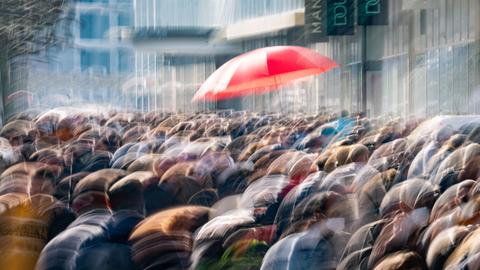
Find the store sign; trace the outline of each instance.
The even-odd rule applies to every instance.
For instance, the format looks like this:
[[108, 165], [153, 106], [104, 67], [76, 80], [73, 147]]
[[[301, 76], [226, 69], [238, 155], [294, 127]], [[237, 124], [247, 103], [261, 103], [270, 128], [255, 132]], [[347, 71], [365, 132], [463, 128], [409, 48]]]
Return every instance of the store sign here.
[[358, 15], [358, 25], [388, 25], [388, 0], [358, 0], [358, 5], [357, 9]]
[[327, 27], [327, 0], [305, 0], [305, 35], [306, 41], [310, 43], [319, 42], [328, 42]]
[[328, 19], [327, 26], [327, 35], [354, 35], [354, 12], [355, 8], [354, 6], [355, 0], [327, 0], [327, 15]]

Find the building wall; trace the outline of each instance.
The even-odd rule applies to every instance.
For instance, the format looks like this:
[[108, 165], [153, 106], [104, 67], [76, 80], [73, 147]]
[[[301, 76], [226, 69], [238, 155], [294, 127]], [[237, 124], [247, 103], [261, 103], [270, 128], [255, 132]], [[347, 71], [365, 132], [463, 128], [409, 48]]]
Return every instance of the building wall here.
[[[129, 43], [122, 39], [121, 35], [122, 27], [133, 27], [133, 7], [131, 1], [117, 0], [81, 0], [76, 5], [76, 18], [79, 23], [74, 26], [74, 45], [77, 49], [74, 61], [78, 67], [77, 71], [110, 74], [116, 74], [133, 70], [133, 65], [129, 66], [124, 65], [133, 62], [133, 54]], [[130, 57], [132, 61], [125, 61], [124, 58]]]
[[[124, 94], [134, 100], [136, 109], [143, 111], [173, 111], [190, 112], [212, 108], [212, 104], [198, 104], [192, 105], [190, 101], [195, 91], [199, 86], [215, 69], [215, 60], [214, 56], [193, 55], [176, 57], [165, 53], [152, 50], [143, 50], [136, 48], [135, 53], [135, 76], [132, 83], [128, 83], [129, 87], [124, 88]], [[209, 28], [219, 25], [220, 21], [216, 16], [217, 11], [222, 8], [216, 6], [218, 1], [214, 0], [134, 0], [134, 30], [137, 32], [143, 29], [155, 30], [160, 29], [173, 29], [196, 28], [200, 29]]]
[[5, 108], [7, 117], [14, 113], [33, 108], [47, 109], [59, 106], [79, 106], [83, 104], [97, 105], [103, 108], [124, 108], [126, 98], [121, 95], [121, 89], [123, 82], [127, 80], [134, 69], [134, 54], [130, 43], [124, 35], [133, 25], [133, 6], [131, 0], [82, 0], [76, 2], [74, 9], [75, 19], [71, 24], [71, 35], [66, 43], [49, 49], [37, 55], [25, 57], [12, 73], [18, 85], [17, 90], [27, 90], [32, 97], [26, 106], [24, 101], [18, 100], [21, 106], [13, 105]]
[[[389, 22], [388, 26], [367, 26], [366, 30], [357, 25], [354, 36], [330, 37], [328, 43], [320, 43], [306, 45], [317, 51], [332, 58], [340, 64], [340, 68], [318, 76], [299, 90], [306, 89], [307, 101], [296, 106], [309, 112], [324, 111], [337, 111], [344, 109], [351, 111], [360, 111], [362, 107], [361, 101], [362, 75], [362, 34], [366, 31], [367, 40], [366, 44], [367, 60], [366, 66], [367, 112], [371, 115], [406, 115], [429, 116], [440, 114], [480, 113], [479, 103], [480, 91], [480, 35], [480, 2], [476, 0], [430, 0], [419, 6], [414, 6], [410, 9], [405, 7], [406, 1], [390, 1]], [[266, 97], [256, 97], [257, 104]], [[266, 44], [259, 44], [245, 49], [264, 46]], [[276, 36], [272, 41], [279, 40]]]
[[141, 111], [164, 111], [191, 112], [216, 108], [211, 104], [204, 103], [198, 104], [191, 104], [191, 99], [200, 85], [216, 68], [214, 57], [210, 56], [192, 56], [188, 62], [178, 62], [164, 54], [155, 52], [135, 52], [135, 75], [131, 86], [124, 89], [124, 95], [136, 101], [135, 108]]
[[[345, 109], [353, 112], [362, 110], [362, 85], [366, 85], [366, 110], [369, 115], [409, 115], [428, 116], [451, 113], [480, 113], [480, 2], [476, 0], [390, 0], [389, 24], [385, 26], [357, 26], [353, 36], [330, 37], [327, 43], [305, 44], [301, 27], [230, 42], [239, 48], [239, 52], [205, 55], [180, 55], [151, 50], [134, 49], [125, 39], [123, 28], [132, 26], [136, 29], [218, 29], [253, 18], [278, 14], [303, 8], [304, 0], [80, 0], [76, 5], [76, 20], [73, 26], [73, 39], [71, 44], [25, 59], [17, 59], [12, 71], [13, 87], [17, 90], [28, 90], [34, 94], [34, 104], [50, 106], [80, 102], [107, 104], [146, 111], [153, 110], [186, 111], [233, 108], [243, 110], [274, 112], [304, 112], [313, 113]], [[303, 80], [284, 87], [280, 91], [258, 96], [249, 96], [229, 102], [190, 104], [191, 98], [202, 82], [225, 61], [239, 53], [261, 47], [288, 44], [307, 46], [337, 61], [341, 67], [325, 74]], [[362, 62], [364, 30], [366, 37], [366, 62]], [[49, 94], [59, 101], [50, 103]], [[17, 111], [26, 107], [15, 107]]]
[[[351, 36], [329, 37], [328, 43], [305, 44], [298, 40], [302, 37], [301, 29], [287, 30], [236, 42], [244, 52], [264, 46], [295, 44], [305, 45], [337, 61], [341, 67], [324, 74], [286, 86], [281, 91], [260, 96], [253, 96], [222, 104], [221, 109], [232, 105], [237, 109], [260, 111], [284, 111], [313, 113], [345, 109], [354, 112], [362, 110], [362, 93], [366, 93], [366, 110], [369, 115], [409, 115], [426, 116], [455, 113], [480, 113], [480, 2], [476, 0], [427, 0], [423, 1], [401, 0], [391, 0], [389, 7], [389, 24], [385, 26], [356, 26], [355, 34]], [[300, 0], [219, 0], [198, 1], [176, 0], [135, 0], [135, 26], [159, 28], [166, 27], [208, 27], [219, 28], [256, 17], [265, 16], [303, 8], [304, 2]], [[188, 65], [165, 61], [152, 61], [152, 59], [166, 59], [162, 53], [137, 51], [135, 70], [140, 81], [150, 74], [157, 74], [158, 86], [167, 85], [173, 81], [178, 85], [168, 91], [175, 91], [179, 87], [183, 90], [171, 100], [156, 99], [171, 106], [163, 109], [178, 109], [182, 107], [194, 109], [217, 108], [213, 106], [188, 106], [188, 102], [197, 86], [220, 64], [214, 58], [190, 56], [193, 62]], [[157, 93], [159, 86], [150, 89], [144, 84], [142, 92]], [[362, 62], [363, 45], [366, 50], [366, 62]], [[166, 74], [159, 75], [155, 72], [161, 68]], [[184, 79], [172, 74], [185, 74]], [[177, 100], [182, 100], [182, 105], [178, 106]], [[364, 45], [363, 40], [364, 33], [367, 38]], [[179, 83], [189, 85], [182, 88]], [[152, 107], [140, 106], [146, 110]], [[361, 92], [365, 83], [366, 91]]]
[[[128, 92], [133, 95], [138, 109], [146, 111], [150, 110], [195, 111], [230, 108], [260, 111], [275, 109], [277, 106], [271, 106], [269, 101], [277, 98], [275, 102], [280, 103], [278, 95], [264, 96], [261, 102], [258, 98], [248, 97], [225, 104], [213, 103], [190, 103], [195, 92], [214, 70], [230, 58], [235, 56], [236, 52], [218, 55], [214, 54], [206, 55], [174, 55], [160, 51], [144, 50], [137, 48], [135, 52], [135, 88]], [[134, 0], [135, 17], [134, 26], [136, 31], [147, 29], [173, 30], [178, 29], [218, 29], [227, 25], [253, 18], [297, 9], [303, 7], [303, 0]], [[244, 51], [268, 45], [283, 45], [288, 41], [284, 32], [282, 35], [242, 42], [239, 47]], [[155, 83], [145, 83], [154, 79]], [[288, 105], [288, 100], [283, 102]]]

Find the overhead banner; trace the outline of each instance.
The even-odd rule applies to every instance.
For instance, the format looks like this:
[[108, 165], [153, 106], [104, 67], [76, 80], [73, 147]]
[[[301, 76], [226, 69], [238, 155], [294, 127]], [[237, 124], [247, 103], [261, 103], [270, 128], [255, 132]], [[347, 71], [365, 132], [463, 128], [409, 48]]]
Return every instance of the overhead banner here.
[[357, 9], [358, 15], [358, 25], [388, 25], [388, 11], [389, 7], [388, 4], [388, 0], [358, 0], [358, 5]]
[[327, 19], [328, 17], [327, 26], [327, 35], [335, 36], [342, 35], [353, 35], [355, 25], [354, 21], [355, 17], [354, 15], [355, 9], [355, 0], [327, 0]]
[[327, 27], [327, 0], [305, 0], [305, 36], [306, 42], [310, 43], [321, 42], [328, 42]]

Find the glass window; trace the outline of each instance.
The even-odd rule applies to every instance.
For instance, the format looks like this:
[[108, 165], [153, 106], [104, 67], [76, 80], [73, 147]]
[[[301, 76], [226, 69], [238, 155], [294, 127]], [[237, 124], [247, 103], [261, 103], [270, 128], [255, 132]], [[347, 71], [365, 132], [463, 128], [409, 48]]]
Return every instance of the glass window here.
[[451, 90], [454, 94], [454, 99], [456, 111], [454, 112], [463, 113], [468, 113], [468, 73], [467, 68], [468, 58], [468, 49], [465, 45], [461, 45], [453, 48], [453, 55], [454, 59], [453, 70], [453, 78], [454, 86]]
[[109, 27], [109, 15], [102, 15], [98, 13], [84, 13], [80, 15], [80, 39], [101, 39], [105, 38], [105, 33]]
[[79, 2], [88, 3], [108, 3], [109, 0], [79, 0]]
[[118, 53], [119, 54], [118, 57], [119, 61], [118, 62], [119, 66], [118, 67], [119, 72], [124, 73], [130, 72], [132, 69], [133, 58], [133, 54], [131, 50], [124, 49], [120, 49]]
[[105, 74], [110, 72], [110, 53], [107, 51], [99, 51], [85, 50], [81, 50], [81, 71], [87, 71], [95, 73]]
[[118, 14], [118, 23], [117, 21], [118, 26], [131, 26], [133, 25], [132, 18], [131, 14], [126, 12], [122, 12]]
[[453, 61], [452, 52], [451, 48], [442, 47], [439, 51], [439, 67], [441, 76], [439, 76], [440, 92], [440, 105], [442, 113], [453, 113], [453, 97], [452, 93], [453, 83]]
[[427, 110], [427, 114], [431, 116], [439, 113], [439, 108], [440, 104], [439, 99], [440, 94], [439, 91], [439, 75], [440, 77], [439, 68], [439, 58], [438, 60], [439, 53], [439, 49], [434, 49], [427, 52]]
[[475, 42], [468, 45], [469, 49], [468, 53], [469, 57], [468, 64], [469, 92], [469, 96], [470, 100], [469, 102], [470, 106], [469, 111], [476, 114], [480, 113], [480, 79], [478, 75], [480, 72], [480, 42]]
[[425, 54], [417, 54], [415, 57], [415, 64], [414, 69], [410, 75], [412, 77], [413, 83], [412, 95], [413, 99], [411, 100], [413, 104], [413, 113], [418, 116], [426, 116], [427, 111], [426, 110], [427, 97], [426, 88], [426, 73], [425, 58]]

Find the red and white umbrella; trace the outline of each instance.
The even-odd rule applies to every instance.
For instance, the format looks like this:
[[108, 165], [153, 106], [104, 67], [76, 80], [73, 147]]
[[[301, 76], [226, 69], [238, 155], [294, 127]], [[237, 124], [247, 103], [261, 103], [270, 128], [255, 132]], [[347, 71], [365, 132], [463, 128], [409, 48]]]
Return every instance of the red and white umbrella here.
[[193, 101], [205, 100], [209, 101], [226, 99], [238, 97], [254, 93], [262, 93], [271, 91], [294, 80], [323, 73], [338, 66], [336, 62], [310, 49], [297, 46], [273, 46], [259, 49], [243, 54], [232, 59], [223, 65], [210, 76], [202, 85], [193, 97]]

